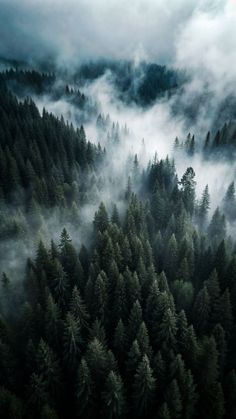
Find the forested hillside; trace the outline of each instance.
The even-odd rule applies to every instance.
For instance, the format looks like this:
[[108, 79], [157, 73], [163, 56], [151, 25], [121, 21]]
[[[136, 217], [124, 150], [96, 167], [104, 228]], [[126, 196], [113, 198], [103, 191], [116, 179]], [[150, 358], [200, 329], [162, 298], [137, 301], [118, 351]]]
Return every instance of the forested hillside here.
[[8, 91], [3, 81], [1, 87], [0, 120], [0, 180], [1, 214], [0, 229], [2, 238], [25, 234], [28, 228], [39, 228], [41, 223], [40, 206], [42, 211], [58, 206], [62, 211], [64, 207], [75, 215], [78, 211], [77, 205], [82, 206], [86, 201], [86, 192], [89, 191], [90, 179], [99, 166], [99, 161], [104, 157], [104, 151], [87, 141], [83, 127], [76, 128], [64, 121], [63, 117], [59, 119], [44, 110], [41, 116], [33, 101], [29, 99], [19, 102], [14, 95]]
[[159, 98], [167, 94], [170, 95], [178, 87], [182, 85], [183, 81], [186, 77], [175, 70], [153, 63], [140, 62], [136, 65], [131, 61], [114, 61], [103, 60], [96, 62], [91, 62], [80, 66], [75, 75], [75, 79], [80, 80], [80, 83], [85, 83], [89, 80], [95, 80], [108, 73], [112, 82], [117, 89], [119, 98], [128, 103], [133, 102], [144, 107], [149, 106], [159, 97]]
[[[89, 239], [86, 243], [73, 242], [66, 228], [62, 228], [59, 240], [48, 241], [48, 215], [56, 209], [60, 226], [70, 221], [74, 236], [78, 235], [84, 222], [81, 211], [87, 203], [97, 202], [106, 185], [103, 179], [104, 166], [110, 157], [99, 145], [95, 146], [88, 141], [83, 127], [77, 128], [43, 110], [42, 115], [31, 99], [19, 100], [5, 87], [6, 80], [1, 81], [0, 129], [1, 245], [13, 238], [23, 244], [30, 242], [37, 246], [34, 256], [23, 254], [24, 273], [22, 279], [2, 271], [0, 302], [0, 411], [3, 418], [39, 419], [94, 418], [135, 418], [182, 419], [199, 418], [216, 419], [236, 417], [236, 332], [235, 327], [236, 305], [236, 250], [234, 238], [228, 236], [227, 229], [235, 219], [235, 195], [234, 182], [230, 184], [222, 204], [209, 220], [211, 198], [206, 184], [201, 198], [197, 200], [194, 168], [186, 166], [183, 176], [178, 180], [174, 162], [171, 158], [159, 159], [155, 156], [145, 168], [141, 167], [136, 153], [128, 157], [125, 187], [120, 186], [119, 205], [108, 200], [108, 206], [101, 201], [88, 228]], [[99, 114], [97, 121], [98, 130], [110, 129], [107, 147], [114, 151], [121, 135], [127, 135], [127, 128], [123, 131]], [[215, 148], [234, 142], [234, 130], [230, 124], [205, 145], [213, 153]], [[195, 139], [189, 136], [187, 146], [191, 146]], [[1, 253], [2, 266], [7, 254]], [[110, 182], [113, 188], [117, 187], [111, 177]], [[176, 142], [176, 147], [187, 147]]]
[[204, 158], [221, 159], [234, 159], [235, 155], [236, 141], [236, 125], [235, 120], [230, 120], [218, 129], [212, 132], [208, 131], [205, 136], [204, 141], [196, 141], [194, 134], [192, 135], [189, 133], [184, 141], [179, 140], [179, 138], [176, 138], [174, 144], [175, 151], [179, 152], [184, 152], [188, 155], [193, 156], [196, 152], [200, 152]]
[[119, 1], [115, 0], [0, 0], [0, 415], [0, 419], [236, 419], [236, 60], [236, 1], [152, 0]]

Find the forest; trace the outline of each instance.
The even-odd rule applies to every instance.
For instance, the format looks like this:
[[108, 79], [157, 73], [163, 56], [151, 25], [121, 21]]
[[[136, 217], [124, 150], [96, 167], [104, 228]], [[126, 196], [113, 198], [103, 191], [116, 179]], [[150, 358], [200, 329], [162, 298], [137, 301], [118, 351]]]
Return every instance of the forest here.
[[236, 10], [232, 0], [212, 1], [174, 0], [167, 4], [162, 0], [123, 2], [100, 0], [40, 0], [33, 2], [26, 0], [0, 0], [0, 346], [0, 419], [236, 419], [236, 158], [235, 32]]
[[[178, 179], [174, 159], [167, 157], [161, 160], [155, 155], [143, 169], [136, 154], [127, 158], [125, 184], [119, 192], [119, 209], [115, 202], [98, 204], [85, 243], [72, 240], [66, 228], [62, 227], [57, 241], [48, 239], [47, 218], [50, 211], [56, 208], [61, 227], [68, 220], [79, 235], [83, 219], [80, 214], [81, 208], [94, 199], [91, 188], [97, 185], [98, 195], [106, 186], [102, 180], [103, 166], [122, 135], [129, 135], [101, 114], [97, 118], [97, 129], [104, 132], [112, 126], [106, 149], [88, 141], [83, 126], [77, 128], [43, 109], [41, 114], [31, 98], [18, 99], [8, 86], [24, 87], [29, 83], [41, 90], [55, 77], [44, 74], [11, 70], [1, 74], [0, 141], [1, 229], [1, 258], [3, 265], [9, 240], [23, 244], [38, 239], [34, 254], [23, 255], [23, 280], [16, 280], [15, 273], [2, 272], [1, 284], [0, 359], [0, 411], [3, 418], [120, 418], [133, 417], [166, 419], [171, 418], [234, 418], [236, 414], [236, 346], [236, 248], [234, 240], [227, 233], [227, 226], [236, 219], [234, 181], [229, 185], [220, 207], [216, 208], [209, 220], [211, 201], [208, 185], [204, 187], [201, 197], [197, 200], [195, 173], [191, 166], [187, 167], [182, 177]], [[231, 122], [215, 133], [214, 139], [209, 132], [202, 149], [198, 149], [193, 136], [188, 134], [186, 141], [174, 140], [174, 153], [185, 152], [187, 157], [201, 152], [208, 160], [223, 147], [228, 153], [234, 145], [235, 125]], [[65, 95], [69, 88], [65, 85]]]

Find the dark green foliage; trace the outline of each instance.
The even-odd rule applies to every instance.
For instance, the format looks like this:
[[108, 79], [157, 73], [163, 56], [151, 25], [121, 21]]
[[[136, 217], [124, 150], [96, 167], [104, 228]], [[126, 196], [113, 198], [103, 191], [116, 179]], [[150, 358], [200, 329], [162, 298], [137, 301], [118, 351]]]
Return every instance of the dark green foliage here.
[[106, 209], [103, 203], [101, 203], [99, 207], [99, 209], [95, 214], [94, 222], [94, 226], [96, 231], [100, 231], [102, 233], [107, 229], [108, 225], [108, 216], [106, 210]]
[[223, 210], [226, 216], [229, 220], [230, 221], [234, 221], [236, 217], [235, 205], [236, 203], [235, 190], [235, 186], [233, 181], [229, 186], [226, 192], [223, 202]]
[[198, 221], [201, 228], [205, 228], [206, 227], [207, 217], [210, 206], [210, 198], [208, 185], [206, 185], [206, 186], [202, 194], [202, 195], [197, 212]]
[[111, 371], [108, 376], [106, 380], [103, 394], [104, 410], [104, 414], [106, 418], [111, 419], [116, 419], [124, 417], [125, 410], [125, 406], [124, 391], [123, 384], [120, 376], [119, 376], [113, 371]]
[[66, 360], [73, 365], [75, 364], [78, 356], [80, 352], [80, 346], [82, 338], [81, 339], [80, 327], [78, 322], [74, 316], [70, 313], [68, 311], [64, 324], [64, 333], [63, 337], [64, 343], [64, 356], [65, 360]]
[[208, 232], [210, 237], [213, 241], [217, 241], [218, 243], [225, 238], [226, 233], [226, 229], [225, 216], [221, 214], [219, 208], [217, 208], [214, 213], [210, 224], [208, 228]]
[[140, 105], [147, 106], [160, 97], [166, 92], [171, 93], [181, 82], [178, 72], [157, 64], [153, 63], [142, 62], [134, 67], [132, 61], [117, 61], [101, 60], [99, 61], [81, 65], [78, 71], [78, 76], [84, 80], [94, 80], [106, 73], [107, 69], [112, 72], [112, 80], [119, 93], [119, 96], [126, 102], [135, 102]]
[[[204, 189], [200, 203], [195, 200], [195, 173], [190, 166], [178, 183], [174, 162], [168, 158], [159, 161], [156, 156], [141, 173], [141, 159], [131, 155], [124, 186], [119, 196], [119, 209], [106, 199], [96, 210], [93, 223], [84, 218], [84, 204], [95, 204], [100, 202], [104, 179], [100, 164], [104, 154], [100, 148], [87, 143], [83, 127], [76, 129], [43, 110], [41, 117], [32, 100], [19, 102], [3, 87], [0, 108], [0, 133], [1, 243], [10, 237], [21, 237], [21, 247], [32, 233], [38, 243], [35, 256], [26, 262], [23, 283], [6, 270], [2, 275], [0, 289], [0, 411], [3, 418], [35, 419], [94, 418], [129, 418], [190, 419], [194, 418], [225, 419], [235, 417], [236, 365], [235, 349], [236, 283], [235, 242], [227, 237], [226, 223], [234, 218], [231, 209], [235, 199], [234, 184], [230, 185], [221, 208], [216, 209], [208, 226], [209, 195], [208, 186]], [[49, 243], [50, 235], [47, 226], [45, 212], [53, 210], [62, 223], [62, 232], [58, 242]], [[101, 114], [96, 122], [101, 133], [110, 124], [117, 143], [120, 139], [119, 127]], [[219, 131], [211, 145], [211, 136], [207, 136], [206, 149], [219, 148], [226, 137]], [[188, 135], [186, 142], [190, 156], [198, 151], [194, 136]], [[37, 89], [42, 89], [42, 80], [34, 74], [29, 81]], [[153, 99], [147, 87], [140, 95], [145, 103]], [[75, 93], [67, 86], [64, 93], [68, 98]], [[148, 69], [151, 80], [157, 68]], [[17, 74], [19, 78], [28, 78], [30, 74]], [[1, 260], [9, 253], [1, 251]], [[52, 76], [45, 76], [50, 85]], [[182, 145], [176, 140], [176, 149]]]
[[166, 396], [166, 401], [169, 408], [170, 413], [170, 417], [174, 419], [175, 418], [177, 419], [182, 417], [182, 403], [181, 396], [178, 384], [176, 380], [174, 379], [169, 385], [167, 389]]
[[193, 316], [196, 329], [199, 333], [199, 334], [204, 333], [207, 329], [208, 331], [209, 320], [210, 304], [210, 300], [208, 292], [206, 287], [205, 287], [201, 290], [200, 290], [196, 298], [193, 310]]
[[180, 182], [182, 190], [183, 200], [186, 210], [192, 215], [194, 210], [195, 196], [195, 187], [196, 183], [194, 179], [195, 177], [195, 173], [191, 166], [186, 171], [182, 177]]
[[90, 370], [89, 369], [86, 360], [82, 358], [81, 361], [78, 372], [77, 385], [76, 390], [77, 408], [80, 417], [88, 418], [91, 417], [93, 407], [93, 394], [92, 396], [93, 388], [93, 384]]
[[137, 368], [135, 376], [134, 375], [133, 391], [134, 409], [136, 416], [144, 418], [152, 416], [151, 415], [154, 401], [155, 381], [151, 367], [147, 355], [144, 356]]
[[[18, 103], [10, 93], [5, 92], [1, 99], [0, 125], [2, 133], [0, 143], [0, 184], [3, 188], [5, 201], [16, 202], [17, 198], [17, 190], [30, 189], [30, 194], [25, 196], [25, 205], [29, 208], [29, 197], [46, 206], [53, 206], [60, 203], [64, 205], [69, 204], [74, 200], [72, 184], [73, 180], [69, 171], [82, 169], [89, 165], [94, 166], [97, 155], [97, 149], [86, 141], [83, 136], [82, 128], [77, 130], [44, 111], [41, 117], [34, 103], [30, 100], [26, 100], [22, 103]], [[15, 127], [10, 138], [8, 129], [11, 125]], [[68, 195], [64, 188], [67, 183], [71, 191]], [[88, 147], [91, 151], [88, 159]], [[12, 112], [7, 112], [10, 107]], [[61, 172], [59, 177], [57, 171]]]

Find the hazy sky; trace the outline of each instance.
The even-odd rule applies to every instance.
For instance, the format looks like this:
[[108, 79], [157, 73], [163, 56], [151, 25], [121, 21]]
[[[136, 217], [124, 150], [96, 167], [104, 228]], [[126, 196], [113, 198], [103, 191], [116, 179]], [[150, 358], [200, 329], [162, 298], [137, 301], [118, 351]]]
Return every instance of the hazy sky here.
[[[190, 60], [195, 67], [205, 60], [207, 50], [212, 47], [212, 43], [222, 44], [226, 49], [225, 54], [234, 46], [235, 38], [235, 4], [234, 0], [141, 0], [0, 0], [0, 54], [8, 57], [32, 60], [53, 57], [60, 64], [72, 65], [85, 59], [94, 59], [102, 57], [115, 58], [123, 58], [139, 60], [144, 58], [162, 63], [176, 63], [184, 67]], [[213, 51], [208, 59], [212, 62], [219, 60], [218, 53]], [[225, 67], [229, 68], [228, 61]]]
[[207, 90], [211, 94], [211, 101], [203, 109], [203, 118], [209, 126], [208, 119], [212, 118], [210, 107], [214, 110], [228, 94], [235, 94], [236, 82], [236, 0], [97, 0], [0, 0], [0, 55], [10, 58], [20, 59], [32, 62], [51, 59], [59, 66], [71, 69], [85, 60], [93, 60], [100, 58], [130, 59], [137, 62], [143, 59], [186, 69], [192, 74], [191, 82], [186, 86], [184, 100], [191, 103], [196, 95]]

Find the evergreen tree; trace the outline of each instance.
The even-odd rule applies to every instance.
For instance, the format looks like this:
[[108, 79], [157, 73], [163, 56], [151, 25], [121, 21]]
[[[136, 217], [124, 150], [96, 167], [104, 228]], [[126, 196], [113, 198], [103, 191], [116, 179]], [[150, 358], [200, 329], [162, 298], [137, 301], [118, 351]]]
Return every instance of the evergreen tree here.
[[158, 419], [169, 419], [171, 418], [169, 409], [166, 402], [164, 402], [161, 406], [158, 411]]
[[136, 416], [145, 418], [150, 416], [152, 412], [154, 400], [155, 383], [155, 379], [154, 379], [152, 370], [147, 355], [144, 355], [137, 369], [134, 377], [133, 390], [134, 411]]
[[99, 231], [102, 233], [108, 228], [109, 222], [108, 215], [104, 204], [102, 202], [99, 207], [99, 210], [95, 213], [94, 222], [95, 231]]
[[93, 395], [93, 384], [90, 371], [87, 364], [86, 359], [82, 358], [79, 366], [77, 382], [76, 391], [77, 407], [80, 418], [81, 417], [89, 418], [92, 417], [93, 407], [94, 409], [93, 402], [94, 404]]
[[170, 348], [174, 349], [176, 344], [176, 333], [177, 331], [175, 314], [173, 312], [169, 307], [165, 312], [160, 327], [160, 337], [165, 349]]
[[206, 286], [204, 286], [204, 288], [200, 290], [196, 298], [193, 309], [193, 316], [196, 329], [200, 334], [203, 334], [207, 332], [209, 326], [210, 304], [210, 300], [208, 292]]
[[76, 320], [81, 326], [86, 328], [88, 325], [89, 316], [87, 312], [87, 310], [83, 301], [80, 295], [80, 293], [77, 287], [75, 286], [72, 292], [71, 300], [70, 305], [70, 310], [72, 314]]
[[215, 241], [219, 242], [225, 238], [226, 232], [226, 224], [224, 215], [221, 215], [219, 208], [217, 208], [214, 213], [212, 219], [208, 228], [208, 233], [210, 237], [213, 241]]
[[179, 387], [177, 382], [174, 378], [174, 380], [172, 380], [167, 389], [166, 396], [166, 402], [169, 408], [170, 413], [170, 417], [174, 419], [175, 418], [177, 419], [182, 417], [182, 402]]
[[82, 341], [79, 324], [72, 314], [68, 312], [66, 316], [66, 318], [64, 322], [64, 336], [63, 334], [64, 342], [64, 354], [65, 360], [67, 360], [70, 364], [74, 365], [76, 362], [77, 358], [80, 353], [80, 346], [82, 342]]
[[194, 210], [195, 196], [195, 185], [196, 183], [194, 179], [195, 177], [195, 173], [191, 166], [190, 168], [189, 166], [184, 174], [181, 179], [180, 184], [182, 188], [183, 199], [185, 206], [186, 210], [192, 215]]
[[224, 392], [226, 400], [226, 414], [225, 416], [230, 419], [232, 419], [236, 417], [236, 401], [235, 397], [236, 385], [236, 375], [235, 370], [233, 370], [228, 373], [227, 378], [225, 384], [225, 390]]
[[236, 202], [235, 191], [235, 187], [234, 182], [231, 182], [226, 192], [225, 196], [223, 200], [223, 209], [224, 213], [229, 220], [230, 222], [234, 221], [236, 217], [235, 206]]
[[119, 320], [114, 333], [113, 344], [115, 354], [119, 355], [119, 357], [122, 361], [125, 351], [125, 346], [126, 348], [125, 341], [126, 340], [125, 333], [125, 328], [123, 323], [121, 319]]
[[104, 416], [110, 419], [116, 418], [120, 418], [124, 416], [125, 408], [125, 404], [123, 384], [120, 376], [113, 371], [111, 371], [108, 376], [106, 380], [103, 394], [104, 410]]
[[142, 323], [142, 310], [139, 301], [137, 300], [133, 305], [132, 309], [130, 313], [128, 325], [128, 330], [127, 334], [128, 342], [133, 342], [137, 335], [139, 330]]
[[207, 216], [210, 206], [210, 198], [208, 185], [207, 184], [202, 194], [201, 200], [199, 204], [198, 213], [200, 227], [203, 228], [206, 226]]

